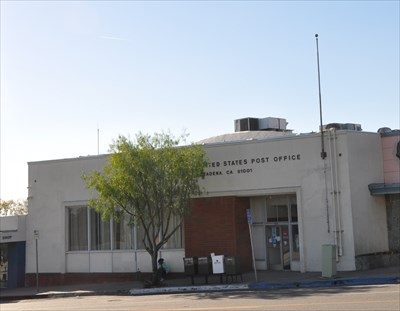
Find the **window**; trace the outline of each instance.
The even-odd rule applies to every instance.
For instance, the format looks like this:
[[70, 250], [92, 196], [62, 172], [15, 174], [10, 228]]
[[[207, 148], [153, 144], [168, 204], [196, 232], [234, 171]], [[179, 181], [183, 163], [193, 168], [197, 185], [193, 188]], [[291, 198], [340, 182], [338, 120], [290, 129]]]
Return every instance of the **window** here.
[[143, 241], [143, 240], [145, 236], [145, 231], [143, 227], [141, 225], [137, 224], [136, 227], [136, 249], [145, 249], [145, 247]]
[[91, 250], [111, 250], [110, 237], [110, 221], [103, 222], [101, 218], [101, 214], [97, 212], [93, 209], [90, 209], [90, 224], [91, 246]]
[[296, 224], [297, 225], [292, 225], [292, 243], [293, 247], [292, 260], [297, 261], [301, 260], [300, 259], [300, 249], [299, 232], [298, 225]]
[[[170, 238], [163, 246], [164, 249], [168, 249], [183, 248], [183, 228], [181, 225]], [[143, 244], [143, 240], [145, 237], [145, 231], [143, 227], [139, 223], [137, 226], [137, 248], [140, 249], [145, 249], [144, 242]], [[179, 222], [179, 217], [176, 216], [170, 220], [170, 227], [169, 225], [170, 230], [174, 229], [175, 227]]]
[[68, 251], [77, 251], [88, 250], [88, 236], [87, 207], [67, 207], [68, 227]]
[[[66, 207], [67, 219], [67, 227], [68, 251], [88, 251], [89, 249], [94, 251], [101, 250], [111, 250], [111, 240], [112, 242], [112, 249], [118, 250], [139, 249], [145, 249], [143, 241], [145, 234], [144, 228], [139, 225], [134, 226], [130, 221], [129, 215], [123, 215], [119, 222], [115, 221], [102, 221], [101, 214], [85, 206]], [[183, 228], [181, 225], [162, 248], [168, 249], [183, 248]], [[179, 217], [176, 217], [171, 220], [170, 226], [171, 230], [179, 223]]]
[[291, 204], [291, 221], [293, 222], [297, 222], [298, 220], [297, 209], [297, 205], [295, 204]]
[[[86, 251], [89, 249], [89, 238], [91, 243], [90, 248], [92, 250], [107, 250], [111, 249], [110, 236], [110, 221], [103, 222], [101, 219], [101, 214], [92, 209], [89, 209], [89, 211], [87, 206], [67, 207], [67, 226], [68, 230], [67, 234], [68, 240], [68, 251]], [[89, 225], [90, 223], [90, 232], [88, 232]]]
[[[183, 246], [183, 230], [182, 225], [181, 225], [170, 238], [163, 246], [164, 249], [171, 249], [182, 248]], [[170, 221], [170, 226], [168, 227], [172, 230], [173, 229], [179, 224], [179, 220], [180, 220], [178, 216], [174, 216]]]
[[287, 222], [288, 220], [288, 209], [287, 205], [267, 205], [267, 222]]
[[133, 225], [129, 224], [129, 216], [124, 214], [121, 218], [120, 222], [113, 221], [113, 248], [116, 249], [133, 249], [134, 247], [134, 230]]

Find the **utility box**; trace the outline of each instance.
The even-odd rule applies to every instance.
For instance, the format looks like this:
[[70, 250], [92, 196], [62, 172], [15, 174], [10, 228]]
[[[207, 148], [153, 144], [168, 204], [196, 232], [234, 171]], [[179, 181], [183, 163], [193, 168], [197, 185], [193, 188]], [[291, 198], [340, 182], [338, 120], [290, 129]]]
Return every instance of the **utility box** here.
[[336, 275], [336, 246], [334, 245], [322, 245], [322, 277], [326, 277], [329, 278], [335, 275]]
[[224, 272], [224, 255], [213, 255], [215, 256], [211, 256], [212, 260], [212, 264], [213, 274], [223, 274]]

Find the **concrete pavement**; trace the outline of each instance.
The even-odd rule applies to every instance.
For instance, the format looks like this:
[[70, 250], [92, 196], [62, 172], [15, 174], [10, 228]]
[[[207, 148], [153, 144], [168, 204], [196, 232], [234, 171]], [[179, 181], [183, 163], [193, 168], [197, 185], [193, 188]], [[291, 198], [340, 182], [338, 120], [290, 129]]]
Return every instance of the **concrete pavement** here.
[[243, 274], [243, 283], [240, 279], [223, 277], [223, 283], [220, 282], [220, 276], [209, 276], [208, 280], [208, 284], [205, 284], [205, 278], [197, 275], [193, 286], [190, 277], [184, 276], [173, 278], [166, 278], [165, 286], [154, 288], [144, 288], [143, 283], [138, 281], [111, 283], [106, 283], [84, 284], [63, 286], [41, 287], [38, 292], [35, 287], [30, 287], [11, 289], [0, 289], [0, 300], [10, 300], [33, 299], [40, 298], [59, 297], [93, 295], [138, 295], [172, 293], [182, 293], [216, 291], [259, 290], [286, 288], [323, 287], [364, 285], [381, 284], [394, 284], [399, 283], [400, 277], [400, 266], [387, 267], [362, 271], [338, 272], [333, 278], [322, 278], [320, 272], [308, 272], [304, 273], [289, 271], [257, 271], [257, 281], [253, 272]]

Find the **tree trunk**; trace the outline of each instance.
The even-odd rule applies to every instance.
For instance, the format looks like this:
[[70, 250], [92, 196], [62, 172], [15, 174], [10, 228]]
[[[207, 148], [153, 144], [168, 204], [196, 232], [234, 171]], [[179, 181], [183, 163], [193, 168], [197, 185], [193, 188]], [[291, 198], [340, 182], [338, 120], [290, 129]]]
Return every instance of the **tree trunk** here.
[[160, 280], [159, 281], [158, 270], [158, 263], [157, 261], [158, 257], [158, 253], [157, 251], [153, 251], [152, 255], [151, 253], [152, 261], [152, 282], [153, 286], [154, 286], [158, 285]]

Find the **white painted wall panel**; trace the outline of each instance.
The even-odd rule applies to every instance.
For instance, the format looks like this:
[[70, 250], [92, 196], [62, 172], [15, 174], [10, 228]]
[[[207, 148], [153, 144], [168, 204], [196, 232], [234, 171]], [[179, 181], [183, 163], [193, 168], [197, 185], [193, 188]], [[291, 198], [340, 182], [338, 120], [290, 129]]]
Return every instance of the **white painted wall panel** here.
[[113, 252], [112, 257], [113, 255], [112, 266], [113, 264], [112, 270], [117, 273], [122, 272], [136, 272], [137, 268], [136, 270], [137, 265], [134, 252], [122, 252], [116, 251], [118, 252]]
[[105, 272], [111, 273], [112, 271], [112, 253], [110, 252], [91, 252], [90, 255], [90, 272], [99, 273], [107, 273]]
[[68, 273], [89, 273], [90, 271], [90, 260], [89, 253], [87, 252], [85, 253], [67, 253], [66, 256], [66, 266], [67, 264], [66, 271]]

